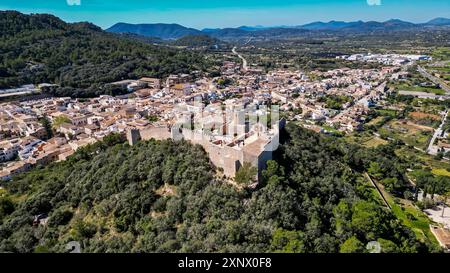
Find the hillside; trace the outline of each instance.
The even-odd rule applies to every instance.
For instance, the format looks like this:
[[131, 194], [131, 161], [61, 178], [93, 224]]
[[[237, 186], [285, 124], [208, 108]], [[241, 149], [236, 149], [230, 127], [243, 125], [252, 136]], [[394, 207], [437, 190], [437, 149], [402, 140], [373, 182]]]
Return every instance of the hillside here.
[[51, 15], [26, 15], [11, 11], [1, 11], [0, 16], [0, 50], [5, 53], [0, 55], [0, 88], [13, 87], [22, 84], [47, 82], [59, 84], [62, 88], [53, 92], [57, 95], [83, 97], [124, 91], [107, 89], [102, 84], [129, 78], [137, 78], [143, 76], [163, 77], [173, 73], [184, 73], [194, 70], [204, 70], [208, 66], [202, 56], [192, 52], [151, 45], [133, 38], [107, 33], [94, 25], [86, 23], [69, 24]]
[[[132, 147], [122, 143], [118, 136], [107, 137], [104, 142], [83, 148], [65, 162], [56, 163], [17, 177], [2, 186], [6, 189], [0, 194], [0, 252], [64, 252], [66, 243], [74, 240], [79, 241], [83, 252], [347, 252], [364, 252], [367, 242], [377, 240], [382, 246], [384, 252], [426, 252], [434, 250], [427, 243], [418, 241], [412, 231], [404, 226], [382, 205], [369, 184], [360, 174], [372, 161], [379, 162], [385, 175], [400, 177], [398, 160], [388, 148], [364, 150], [330, 137], [325, 137], [290, 124], [287, 129], [285, 140], [277, 156], [277, 162], [269, 161], [267, 170], [263, 172], [263, 184], [256, 190], [240, 190], [216, 177], [206, 154], [200, 146], [193, 146], [185, 142], [161, 141], [147, 141]], [[36, 215], [41, 215], [41, 221], [32, 222]]]
[[434, 26], [450, 26], [450, 19], [446, 18], [436, 18], [432, 20], [431, 20], [425, 24], [427, 25]]
[[217, 45], [224, 44], [224, 42], [218, 39], [211, 37], [207, 35], [187, 35], [174, 41], [172, 44], [177, 46], [196, 47], [209, 47]]
[[198, 30], [194, 29], [185, 27], [178, 24], [136, 24], [118, 23], [110, 27], [105, 31], [116, 33], [133, 33], [138, 35], [154, 37], [158, 37], [162, 39], [177, 39], [189, 35], [198, 35], [202, 33]]

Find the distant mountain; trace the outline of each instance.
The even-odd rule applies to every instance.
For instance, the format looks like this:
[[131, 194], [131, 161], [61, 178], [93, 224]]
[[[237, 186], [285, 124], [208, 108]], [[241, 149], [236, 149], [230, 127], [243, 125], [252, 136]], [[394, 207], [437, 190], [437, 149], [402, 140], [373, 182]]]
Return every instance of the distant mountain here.
[[260, 26], [242, 26], [235, 28], [207, 28], [200, 30], [189, 28], [176, 24], [140, 24], [136, 25], [123, 23], [119, 23], [106, 30], [117, 33], [131, 33], [148, 37], [156, 37], [162, 39], [178, 39], [185, 36], [192, 35], [206, 35], [220, 39], [237, 39], [249, 37], [260, 37], [264, 38], [275, 37], [285, 37], [325, 31], [354, 32], [394, 31], [411, 30], [420, 29], [426, 27], [441, 27], [450, 26], [450, 19], [442, 18], [436, 18], [424, 24], [416, 24], [397, 19], [393, 19], [383, 22], [370, 21], [366, 22], [362, 21], [346, 22], [342, 21], [316, 22], [298, 26], [274, 26], [270, 27]]
[[237, 28], [242, 30], [249, 31], [254, 31], [266, 29], [273, 28], [275, 27], [266, 27], [258, 25], [256, 26], [241, 26]]
[[205, 28], [201, 30], [201, 32], [206, 33], [212, 33], [217, 31], [221, 29], [219, 28]]
[[350, 25], [342, 29], [349, 31], [363, 32], [368, 31], [385, 31], [400, 30], [404, 30], [418, 28], [419, 26], [415, 24], [395, 19], [384, 22], [378, 22], [374, 21], [364, 22], [360, 21], [356, 23]]
[[411, 27], [416, 26], [416, 24], [409, 22], [404, 21], [397, 19], [392, 19], [385, 22], [381, 24], [386, 27]]
[[331, 21], [327, 23], [323, 22], [315, 22], [307, 24], [300, 26], [300, 28], [308, 29], [313, 30], [321, 30], [334, 29], [338, 29], [350, 26], [350, 25], [358, 23], [359, 22], [351, 22], [335, 21]]
[[136, 24], [118, 23], [110, 27], [105, 31], [116, 33], [131, 33], [144, 36], [157, 37], [163, 39], [177, 39], [187, 35], [199, 35], [203, 33], [198, 30], [192, 28], [188, 28], [178, 24]]
[[441, 18], [436, 18], [432, 20], [428, 21], [430, 22], [425, 23], [426, 25], [435, 26], [450, 26], [450, 19], [446, 18], [445, 18], [439, 17]]
[[336, 30], [359, 31], [363, 31], [386, 30], [395, 30], [413, 28], [418, 26], [412, 23], [403, 21], [397, 19], [394, 19], [384, 22], [369, 21], [369, 22], [358, 21], [352, 22], [337, 21], [323, 22], [315, 22], [308, 24], [300, 26], [302, 28], [312, 30]]
[[210, 30], [204, 34], [206, 34], [219, 39], [227, 39], [246, 38], [250, 37], [265, 38], [274, 38], [291, 36], [302, 35], [311, 31], [305, 29], [293, 28], [277, 27], [275, 28], [266, 28], [250, 30], [247, 30], [239, 28], [231, 28], [217, 29], [213, 31]]

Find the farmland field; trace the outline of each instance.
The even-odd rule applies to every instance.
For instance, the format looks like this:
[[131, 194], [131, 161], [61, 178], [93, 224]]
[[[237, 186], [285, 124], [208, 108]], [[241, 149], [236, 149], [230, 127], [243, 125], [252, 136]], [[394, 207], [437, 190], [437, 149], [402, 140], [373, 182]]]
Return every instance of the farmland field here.
[[435, 87], [434, 87], [414, 86], [405, 84], [401, 84], [396, 86], [396, 89], [400, 91], [404, 91], [421, 92], [432, 93], [438, 95], [444, 95], [445, 93], [445, 91], [439, 88]]
[[408, 145], [416, 147], [421, 149], [425, 149], [428, 143], [429, 138], [433, 135], [433, 128], [421, 125], [416, 124], [409, 121], [401, 120], [393, 120], [385, 125], [379, 129], [379, 133], [383, 136], [398, 139], [404, 141]]
[[388, 143], [389, 142], [378, 137], [374, 137], [369, 140], [363, 143], [364, 146], [370, 148], [380, 146], [380, 145], [384, 145]]

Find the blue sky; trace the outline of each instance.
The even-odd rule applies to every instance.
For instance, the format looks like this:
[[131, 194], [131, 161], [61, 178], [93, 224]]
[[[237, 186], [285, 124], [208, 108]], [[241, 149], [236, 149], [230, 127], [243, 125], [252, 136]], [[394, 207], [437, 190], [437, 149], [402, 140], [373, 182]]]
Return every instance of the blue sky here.
[[0, 10], [7, 10], [13, 9], [26, 13], [51, 13], [69, 22], [88, 21], [106, 28], [118, 22], [139, 23], [178, 23], [186, 26], [198, 28], [213, 27], [235, 27], [243, 25], [262, 25], [266, 26], [283, 25], [298, 25], [315, 21], [342, 20], [346, 21], [361, 20], [367, 21], [372, 20], [383, 21], [395, 18], [415, 22], [424, 22], [437, 17], [450, 17], [450, 0], [161, 0], [157, 1], [153, 0], [0, 0]]

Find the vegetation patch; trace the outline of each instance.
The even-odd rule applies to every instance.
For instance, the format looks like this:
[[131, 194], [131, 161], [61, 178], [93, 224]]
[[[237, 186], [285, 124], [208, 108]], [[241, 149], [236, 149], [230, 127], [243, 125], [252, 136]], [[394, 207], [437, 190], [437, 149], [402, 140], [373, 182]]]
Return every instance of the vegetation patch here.
[[380, 145], [384, 145], [388, 143], [389, 142], [378, 137], [373, 137], [373, 138], [363, 143], [364, 146], [369, 148], [376, 147]]
[[381, 127], [378, 132], [384, 137], [390, 138], [399, 139], [403, 141], [408, 145], [420, 148], [421, 149], [425, 149], [431, 136], [434, 129], [426, 126], [422, 126], [406, 121], [408, 120], [399, 121], [401, 120], [394, 120]]
[[[428, 242], [422, 241], [382, 205], [367, 182], [360, 174], [378, 164], [377, 174], [383, 177], [395, 178], [400, 188], [403, 183], [400, 166], [394, 154], [394, 149], [388, 145], [367, 149], [350, 144], [338, 138], [328, 137], [288, 124], [281, 146], [276, 155], [276, 161], [269, 161], [266, 170], [262, 171], [260, 184], [254, 189], [238, 189], [215, 176], [215, 171], [203, 149], [185, 142], [150, 140], [131, 147], [117, 137], [80, 149], [67, 160], [17, 176], [4, 186], [6, 191], [0, 198], [8, 209], [2, 210], [0, 225], [0, 252], [64, 252], [67, 242], [76, 240], [81, 243], [83, 252], [328, 252], [363, 252], [367, 243], [374, 240], [381, 240], [395, 247], [388, 251], [407, 252], [428, 252], [434, 249]], [[243, 168], [242, 182], [247, 184], [255, 173], [250, 168]], [[32, 225], [35, 215], [48, 215], [47, 223]], [[16, 200], [16, 196], [26, 196]]]
[[432, 173], [439, 176], [445, 176], [450, 177], [450, 171], [446, 169], [432, 169]]

